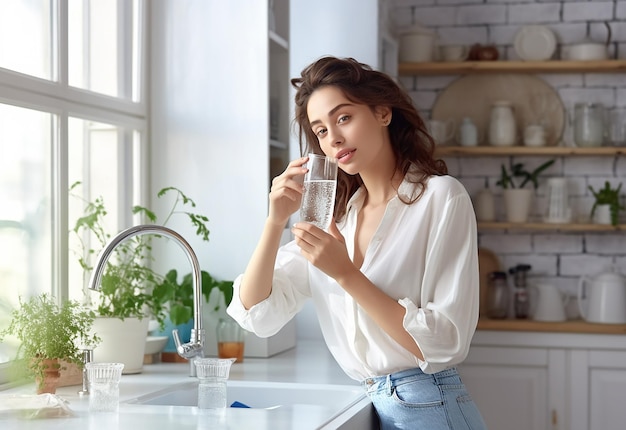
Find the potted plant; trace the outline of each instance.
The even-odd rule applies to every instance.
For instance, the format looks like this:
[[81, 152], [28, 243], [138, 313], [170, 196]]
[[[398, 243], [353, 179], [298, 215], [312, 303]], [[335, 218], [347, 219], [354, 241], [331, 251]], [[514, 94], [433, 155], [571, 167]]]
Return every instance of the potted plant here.
[[619, 222], [619, 211], [625, 208], [620, 203], [620, 192], [622, 184], [621, 182], [616, 188], [612, 188], [609, 181], [605, 181], [604, 187], [596, 191], [589, 184], [588, 188], [595, 198], [591, 211], [590, 217], [595, 223], [604, 224], [610, 224], [617, 226]]
[[[94, 358], [99, 361], [118, 361], [125, 364], [124, 373], [137, 373], [142, 370], [145, 341], [148, 331], [148, 319], [153, 316], [162, 327], [167, 316], [166, 301], [161, 295], [154, 295], [155, 288], [163, 283], [164, 277], [151, 267], [152, 237], [137, 236], [116, 247], [113, 255], [106, 266], [101, 283], [101, 290], [94, 305], [98, 316], [95, 325], [103, 340], [101, 347], [94, 351]], [[104, 248], [112, 236], [104, 229], [104, 219], [107, 213], [102, 197], [86, 203], [84, 215], [76, 221], [73, 231], [80, 244], [78, 260], [87, 278], [93, 270], [93, 258], [100, 250], [86, 245], [84, 238], [91, 236], [100, 248]], [[162, 225], [166, 225], [174, 215], [185, 215], [196, 229], [197, 234], [204, 242], [209, 240], [209, 231], [206, 225], [208, 218], [204, 215], [182, 210], [178, 207], [195, 207], [195, 202], [174, 186], [159, 190], [158, 199], [172, 191], [175, 195], [175, 199]], [[151, 223], [157, 224], [157, 215], [146, 207], [136, 206], [132, 210], [133, 214], [140, 214]], [[129, 348], [120, 348], [118, 343], [124, 339]], [[75, 183], [70, 190], [74, 190], [80, 183]]]
[[[152, 293], [155, 304], [164, 314], [159, 320], [165, 322], [160, 325], [159, 335], [168, 335], [168, 341], [165, 347], [165, 352], [175, 354], [176, 348], [171, 333], [174, 328], [178, 330], [182, 342], [189, 342], [191, 334], [193, 309], [193, 285], [191, 273], [184, 275], [179, 283], [178, 278], [178, 272], [173, 268], [165, 275], [160, 283], [154, 286]], [[218, 281], [207, 272], [202, 269], [201, 274], [202, 294], [204, 302], [209, 304], [211, 293], [215, 287], [224, 296], [227, 306], [232, 298], [232, 281]], [[213, 305], [216, 312], [220, 307], [220, 303]], [[166, 361], [176, 361], [176, 356], [172, 359]]]
[[28, 377], [34, 377], [36, 381], [37, 393], [55, 393], [60, 370], [64, 369], [64, 363], [72, 363], [82, 367], [81, 347], [94, 348], [100, 341], [99, 337], [91, 332], [95, 316], [94, 312], [75, 301], [67, 300], [60, 305], [48, 294], [42, 294], [25, 301], [19, 298], [19, 307], [12, 311], [10, 325], [0, 333], [0, 341], [10, 335], [15, 336], [20, 343], [17, 353], [17, 358], [14, 362], [20, 375]]
[[[503, 194], [507, 219], [510, 222], [526, 222], [529, 216], [534, 192], [538, 187], [538, 179], [539, 175], [553, 164], [556, 160], [548, 160], [530, 172], [525, 169], [523, 163], [514, 163], [511, 161], [509, 172], [503, 164], [501, 167], [501, 178], [495, 183], [503, 188]], [[533, 184], [533, 189], [524, 188], [529, 184]]]

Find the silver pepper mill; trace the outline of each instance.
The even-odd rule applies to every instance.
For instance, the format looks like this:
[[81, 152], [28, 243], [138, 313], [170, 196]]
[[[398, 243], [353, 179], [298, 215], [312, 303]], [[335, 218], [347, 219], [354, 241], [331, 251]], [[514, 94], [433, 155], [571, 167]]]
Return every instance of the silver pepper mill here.
[[89, 349], [82, 349], [82, 360], [83, 364], [82, 375], [82, 390], [78, 392], [79, 396], [84, 396], [89, 394], [89, 384], [87, 370], [85, 365], [88, 363], [93, 361], [93, 350]]

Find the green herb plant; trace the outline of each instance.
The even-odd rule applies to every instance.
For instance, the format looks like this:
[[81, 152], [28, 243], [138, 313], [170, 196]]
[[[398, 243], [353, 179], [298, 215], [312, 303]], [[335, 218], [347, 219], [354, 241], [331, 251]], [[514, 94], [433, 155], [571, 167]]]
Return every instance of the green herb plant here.
[[[101, 293], [95, 308], [99, 316], [123, 318], [133, 317], [142, 318], [151, 314], [163, 328], [171, 306], [178, 321], [189, 308], [190, 316], [192, 308], [182, 292], [174, 290], [183, 286], [187, 292], [187, 285], [185, 281], [179, 286], [175, 281], [176, 273], [162, 276], [151, 267], [152, 236], [140, 235], [124, 242], [117, 246], [103, 273], [101, 284]], [[84, 215], [78, 219], [72, 231], [78, 238], [81, 248], [77, 259], [88, 277], [93, 269], [92, 261], [101, 249], [105, 247], [112, 236], [104, 229], [104, 220], [107, 213], [103, 200], [100, 196], [92, 202], [87, 202]], [[196, 207], [195, 202], [176, 187], [168, 187], [160, 190], [157, 195], [158, 199], [169, 193], [174, 193], [176, 197], [162, 225], [164, 226], [176, 215], [185, 216], [193, 226], [197, 235], [204, 241], [209, 241], [208, 217], [182, 208]], [[132, 210], [132, 214], [140, 214], [152, 224], [157, 224], [157, 217], [154, 212], [143, 206], [135, 206]], [[100, 249], [89, 247], [83, 240], [90, 233], [99, 245]], [[70, 189], [71, 193], [81, 183], [74, 183]], [[207, 282], [211, 287], [214, 282]]]
[[625, 209], [620, 203], [619, 199], [620, 197], [620, 191], [622, 186], [622, 182], [615, 189], [611, 187], [610, 181], [605, 181], [604, 187], [596, 191], [589, 184], [588, 188], [595, 197], [595, 201], [591, 210], [591, 219], [594, 216], [597, 206], [605, 204], [609, 205], [612, 225], [617, 226], [619, 221], [619, 211]]
[[[69, 300], [63, 301], [60, 306], [55, 299], [47, 294], [42, 294], [25, 301], [19, 297], [19, 307], [12, 311], [10, 325], [0, 332], [0, 341], [9, 336], [15, 336], [20, 343], [17, 352], [17, 359], [13, 362], [20, 377], [36, 378], [39, 390], [43, 388], [45, 371], [51, 366], [57, 370], [64, 369], [59, 360], [69, 363], [73, 363], [82, 367], [81, 347], [94, 348], [100, 341], [99, 336], [90, 332], [96, 314], [76, 301]], [[56, 360], [55, 364], [48, 364], [48, 360]]]
[[501, 166], [501, 178], [495, 183], [504, 189], [523, 188], [529, 183], [531, 183], [536, 191], [538, 187], [538, 179], [539, 175], [553, 164], [556, 161], [554, 160], [549, 160], [542, 164], [532, 171], [530, 172], [524, 169], [523, 163], [513, 163], [511, 160], [509, 172], [504, 165]]

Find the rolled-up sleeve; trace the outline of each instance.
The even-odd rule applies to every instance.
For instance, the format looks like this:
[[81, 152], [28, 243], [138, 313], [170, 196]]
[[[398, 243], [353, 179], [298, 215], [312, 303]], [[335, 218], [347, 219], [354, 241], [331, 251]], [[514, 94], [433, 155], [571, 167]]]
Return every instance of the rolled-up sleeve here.
[[419, 306], [407, 297], [398, 301], [406, 310], [403, 322], [405, 328], [411, 335], [422, 352], [425, 361], [420, 361], [420, 368], [430, 373], [461, 362], [467, 355], [472, 337], [478, 320], [479, 300], [479, 284], [477, 239], [475, 217], [469, 196], [462, 194], [454, 197], [446, 202], [440, 220], [432, 225], [427, 251]]
[[240, 299], [240, 289], [244, 274], [238, 276], [235, 280], [233, 286], [233, 298], [226, 312], [244, 328], [260, 337], [268, 337], [275, 334], [300, 311], [307, 299], [311, 297], [308, 279], [308, 266], [307, 261], [300, 253], [299, 247], [292, 241], [279, 249], [275, 266], [271, 293], [269, 297], [248, 309], [244, 307]]

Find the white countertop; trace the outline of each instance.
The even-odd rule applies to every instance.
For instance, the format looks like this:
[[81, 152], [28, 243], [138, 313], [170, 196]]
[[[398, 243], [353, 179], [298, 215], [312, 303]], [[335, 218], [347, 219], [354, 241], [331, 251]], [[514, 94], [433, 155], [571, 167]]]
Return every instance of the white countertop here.
[[[189, 364], [161, 363], [145, 365], [142, 374], [123, 375], [120, 384], [120, 406], [118, 414], [96, 414], [88, 412], [88, 397], [80, 398], [77, 393], [79, 386], [62, 387], [57, 390], [57, 395], [68, 401], [68, 405], [75, 416], [64, 418], [52, 418], [27, 420], [10, 413], [0, 413], [0, 426], [3, 430], [24, 429], [100, 430], [105, 429], [197, 429], [297, 429], [336, 428], [333, 424], [324, 425], [328, 420], [328, 410], [322, 406], [306, 405], [285, 406], [274, 409], [253, 409], [229, 408], [220, 416], [209, 411], [187, 406], [165, 406], [130, 404], [126, 403], [138, 397], [170, 386], [195, 380], [189, 374]], [[323, 343], [302, 341], [294, 348], [269, 358], [245, 358], [244, 363], [236, 363], [231, 366], [230, 380], [332, 385], [347, 385], [358, 388], [358, 383], [348, 378], [338, 366]], [[34, 394], [34, 385], [30, 384], [0, 392], [0, 396], [19, 394]], [[359, 407], [370, 404], [365, 396]]]

